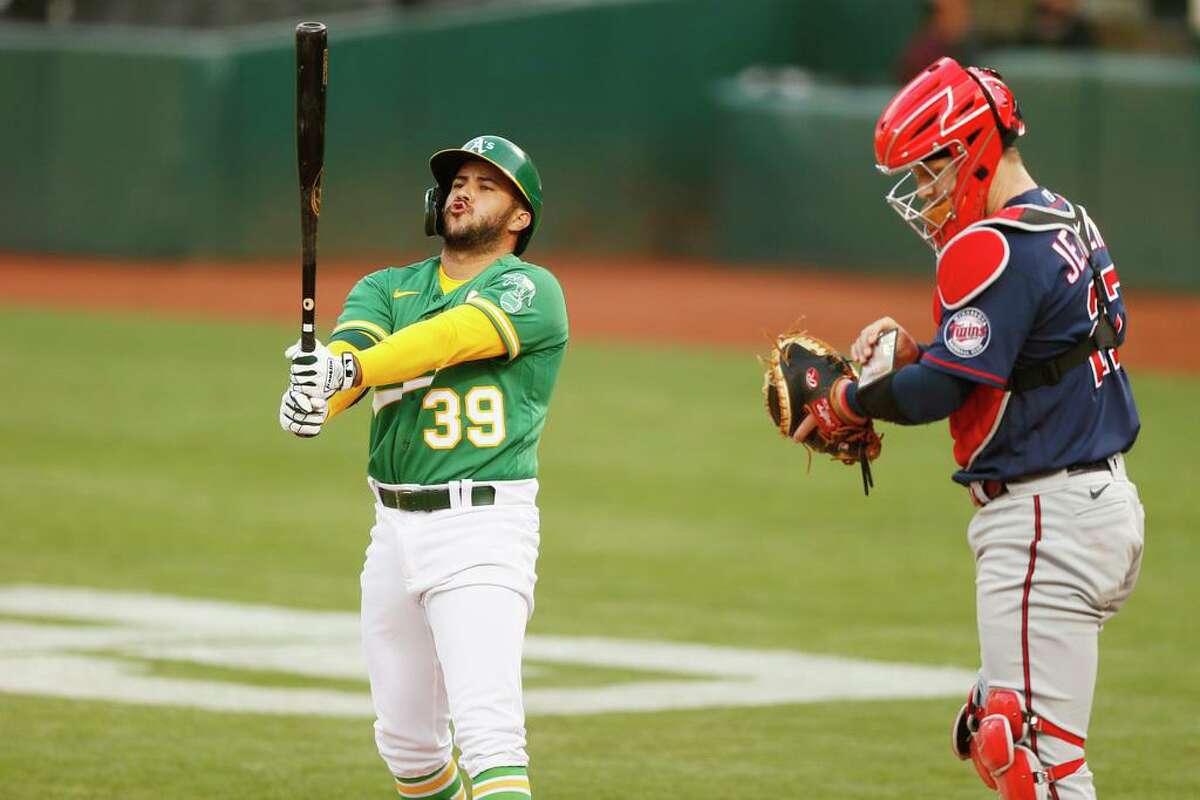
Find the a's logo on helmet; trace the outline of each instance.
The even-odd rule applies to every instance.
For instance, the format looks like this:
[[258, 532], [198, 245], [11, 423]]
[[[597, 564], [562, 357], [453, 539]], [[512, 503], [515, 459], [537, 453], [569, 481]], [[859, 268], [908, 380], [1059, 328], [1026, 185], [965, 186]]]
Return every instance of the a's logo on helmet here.
[[805, 377], [805, 383], [809, 389], [816, 389], [819, 384], [819, 375], [815, 367], [809, 367], [806, 372]]
[[482, 155], [487, 151], [494, 149], [495, 143], [481, 136], [471, 140], [463, 146], [462, 150], [470, 151]]
[[968, 307], [956, 312], [947, 323], [944, 332], [944, 340], [947, 347], [958, 358], [971, 358], [983, 353], [990, 341], [990, 323], [985, 313], [978, 308]]

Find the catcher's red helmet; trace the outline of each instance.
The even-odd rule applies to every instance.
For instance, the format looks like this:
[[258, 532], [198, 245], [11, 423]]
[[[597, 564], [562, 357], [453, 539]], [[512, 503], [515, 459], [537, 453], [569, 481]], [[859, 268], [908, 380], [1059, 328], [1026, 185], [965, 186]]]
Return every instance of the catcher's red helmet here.
[[[997, 72], [988, 68], [963, 67], [947, 56], [930, 65], [899, 91], [883, 111], [875, 129], [875, 152], [878, 169], [888, 175], [906, 171], [905, 177], [889, 193], [886, 200], [919, 235], [938, 249], [964, 228], [984, 216], [987, 193], [1003, 150], [1026, 131], [1016, 100]], [[933, 157], [949, 157], [952, 161], [936, 176], [922, 162]], [[924, 180], [917, 181], [916, 169], [925, 171]]]

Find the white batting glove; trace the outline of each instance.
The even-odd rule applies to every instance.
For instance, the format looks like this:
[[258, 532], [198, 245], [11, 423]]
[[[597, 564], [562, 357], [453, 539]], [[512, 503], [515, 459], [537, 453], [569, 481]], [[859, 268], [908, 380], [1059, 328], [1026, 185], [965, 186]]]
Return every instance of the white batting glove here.
[[351, 353], [344, 353], [339, 356], [332, 353], [318, 341], [313, 352], [307, 353], [302, 351], [299, 341], [285, 351], [285, 357], [291, 361], [290, 378], [292, 387], [305, 395], [327, 399], [340, 390], [352, 388], [357, 374], [356, 363]]
[[328, 416], [328, 405], [326, 399], [305, 395], [293, 387], [289, 387], [282, 396], [279, 420], [283, 430], [305, 438], [318, 436]]

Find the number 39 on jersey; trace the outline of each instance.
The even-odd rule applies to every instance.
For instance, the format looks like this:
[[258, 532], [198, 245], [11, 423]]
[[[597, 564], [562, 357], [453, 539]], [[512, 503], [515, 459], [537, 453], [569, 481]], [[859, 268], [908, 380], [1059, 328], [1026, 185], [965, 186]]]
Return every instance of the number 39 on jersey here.
[[425, 428], [422, 432], [424, 442], [433, 450], [448, 450], [457, 447], [465, 436], [470, 443], [479, 448], [491, 448], [499, 446], [506, 438], [504, 396], [497, 386], [476, 386], [461, 395], [454, 388], [442, 387], [430, 390], [422, 400], [422, 409], [433, 411], [433, 426]]

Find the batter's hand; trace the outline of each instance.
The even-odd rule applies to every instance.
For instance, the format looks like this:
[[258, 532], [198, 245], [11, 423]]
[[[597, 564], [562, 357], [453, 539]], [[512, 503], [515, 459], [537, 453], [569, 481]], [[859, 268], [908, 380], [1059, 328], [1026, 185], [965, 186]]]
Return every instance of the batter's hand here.
[[302, 352], [299, 341], [285, 351], [285, 357], [291, 361], [290, 378], [292, 387], [303, 394], [313, 397], [327, 399], [340, 390], [353, 388], [357, 374], [357, 363], [351, 353], [347, 352], [336, 356], [318, 341], [313, 352]]
[[328, 416], [328, 405], [326, 400], [318, 397], [311, 397], [290, 386], [284, 393], [281, 401], [279, 421], [283, 430], [305, 438], [315, 437], [319, 434]]
[[880, 333], [892, 329], [897, 329], [896, 349], [893, 367], [898, 368], [917, 362], [919, 352], [916, 340], [891, 317], [883, 317], [865, 327], [851, 346], [850, 351], [851, 359], [865, 365], [869, 361]]

